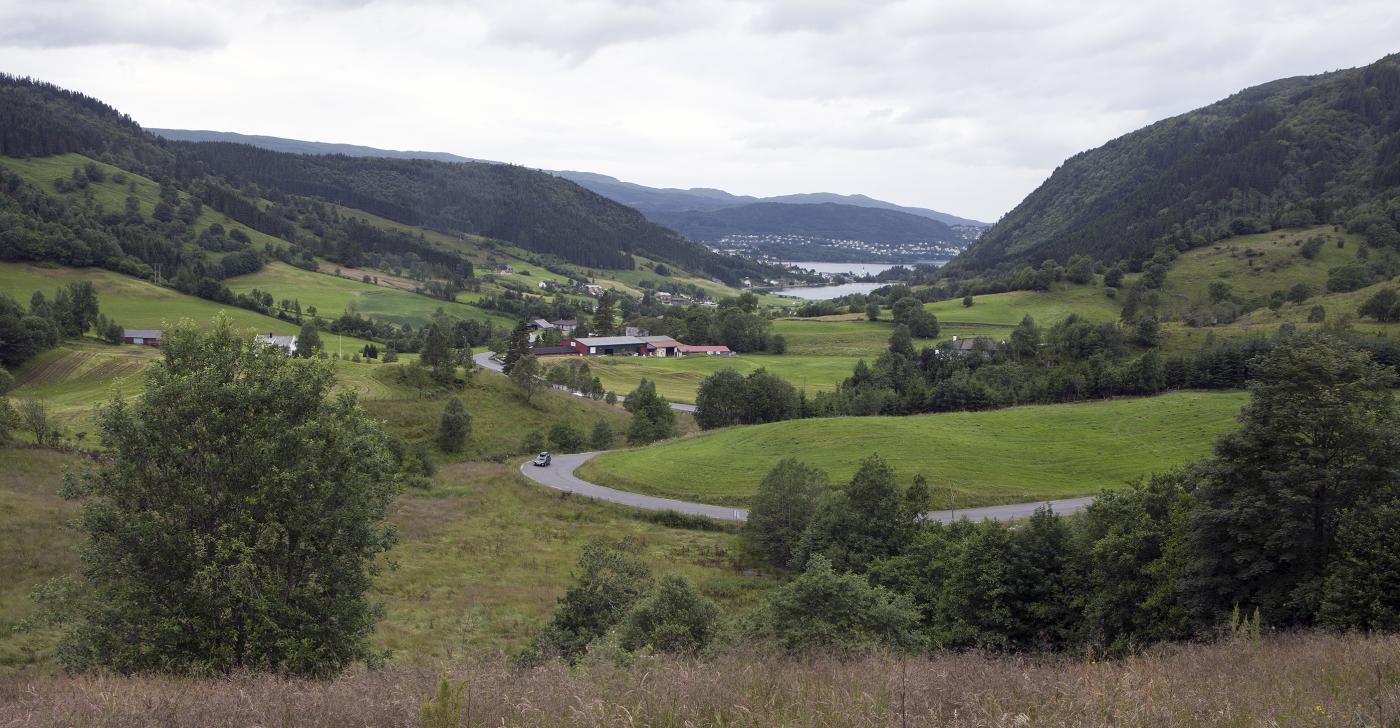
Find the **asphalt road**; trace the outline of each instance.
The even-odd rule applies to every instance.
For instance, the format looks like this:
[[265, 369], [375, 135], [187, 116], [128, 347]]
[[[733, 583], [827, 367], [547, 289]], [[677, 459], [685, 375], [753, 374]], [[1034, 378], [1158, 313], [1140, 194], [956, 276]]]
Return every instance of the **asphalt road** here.
[[[583, 480], [575, 474], [574, 469], [601, 453], [595, 452], [555, 455], [550, 466], [538, 467], [528, 462], [521, 466], [522, 474], [538, 483], [557, 490], [647, 510], [671, 510], [687, 514], [705, 516], [721, 520], [744, 521], [747, 517], [747, 510], [651, 496], [613, 489]], [[925, 515], [927, 519], [947, 523], [963, 518], [975, 521], [989, 520], [998, 521], [1024, 519], [1032, 515], [1036, 509], [1048, 504], [1056, 513], [1067, 514], [1082, 510], [1093, 501], [1093, 496], [1049, 501], [965, 509], [934, 511]]]
[[[489, 351], [473, 354], [473, 359], [479, 366], [500, 373], [504, 371], [501, 363], [493, 358], [496, 353]], [[674, 410], [693, 413], [696, 409], [695, 405], [680, 403], [670, 403], [670, 407]], [[574, 392], [570, 388], [559, 385], [551, 384], [553, 388], [568, 392]], [[617, 400], [624, 403], [627, 397], [619, 395]]]
[[[613, 489], [585, 481], [575, 475], [574, 470], [600, 452], [584, 453], [554, 455], [551, 466], [537, 467], [528, 462], [522, 465], [521, 472], [531, 480], [556, 490], [647, 510], [671, 510], [687, 514], [704, 516], [721, 520], [746, 521], [747, 510], [657, 497]], [[1002, 521], [1028, 518], [1040, 507], [1048, 505], [1058, 514], [1067, 514], [1082, 510], [1093, 501], [1093, 497], [1076, 498], [965, 509], [934, 511], [925, 515], [927, 519], [947, 523], [963, 518], [975, 521], [989, 520]], [[493, 359], [494, 351], [476, 353], [472, 358], [480, 367], [500, 373], [504, 370], [501, 363]], [[695, 412], [695, 405], [672, 403], [671, 407], [679, 411]], [[563, 391], [573, 391], [559, 385], [551, 385]]]

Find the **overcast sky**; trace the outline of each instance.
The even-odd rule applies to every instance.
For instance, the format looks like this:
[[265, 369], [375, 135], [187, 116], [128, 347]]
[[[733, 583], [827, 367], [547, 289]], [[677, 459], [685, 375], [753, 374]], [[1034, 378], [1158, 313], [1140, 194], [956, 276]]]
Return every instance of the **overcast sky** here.
[[0, 0], [0, 70], [44, 79], [103, 99], [147, 126], [219, 130], [395, 148], [442, 151], [545, 168], [594, 171], [653, 186], [710, 187], [757, 195], [818, 191], [862, 194], [991, 221], [1010, 209], [1068, 156], [1156, 120], [1195, 108], [1257, 82], [1366, 64], [1400, 48], [1400, 15], [1393, 0], [1375, 2], [1256, 0], [1093, 2], [950, 2], [657, 0], [499, 0], [489, 1], [240, 0], [236, 2]]

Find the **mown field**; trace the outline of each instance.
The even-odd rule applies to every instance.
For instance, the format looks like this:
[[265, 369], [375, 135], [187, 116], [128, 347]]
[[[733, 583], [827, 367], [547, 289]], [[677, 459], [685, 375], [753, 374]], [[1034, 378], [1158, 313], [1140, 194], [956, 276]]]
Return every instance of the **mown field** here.
[[975, 296], [973, 306], [964, 306], [961, 298], [926, 304], [925, 309], [934, 314], [942, 324], [979, 324], [989, 327], [1014, 327], [1028, 313], [1042, 326], [1049, 326], [1075, 313], [1091, 321], [1117, 321], [1122, 307], [1119, 300], [1108, 297], [1105, 286], [1093, 284], [1079, 285], [1060, 283], [1052, 291], [1021, 291]]
[[1216, 437], [1237, 427], [1235, 416], [1246, 400], [1245, 393], [1179, 392], [1154, 397], [1061, 405], [1032, 406], [977, 413], [954, 413], [905, 417], [851, 417], [796, 420], [755, 426], [728, 428], [655, 446], [605, 454], [584, 465], [578, 473], [586, 479], [625, 490], [722, 505], [745, 505], [766, 473], [782, 458], [794, 457], [828, 472], [835, 483], [849, 480], [861, 460], [875, 452], [891, 463], [904, 485], [920, 473], [928, 479], [938, 508], [979, 506], [1087, 495], [1208, 455]]
[[[782, 377], [793, 385], [810, 393], [834, 390], [842, 380], [849, 377], [860, 356], [833, 356], [745, 354], [732, 357], [690, 356], [682, 358], [638, 357], [588, 357], [588, 362], [593, 372], [602, 382], [605, 389], [624, 395], [633, 390], [643, 378], [655, 382], [658, 392], [672, 402], [694, 403], [698, 387], [705, 377], [724, 368], [731, 368], [745, 374], [763, 368]], [[545, 359], [543, 363], [553, 365], [561, 363], [562, 359]]]
[[412, 292], [323, 273], [308, 271], [279, 262], [272, 262], [258, 272], [225, 280], [225, 284], [235, 293], [248, 293], [255, 289], [272, 294], [277, 306], [284, 299], [298, 301], [304, 313], [310, 305], [324, 318], [333, 318], [350, 309], [368, 317], [400, 324], [406, 323], [418, 328], [426, 324], [439, 311], [460, 319], [488, 321], [497, 327], [507, 328], [515, 322], [511, 319], [468, 304], [436, 299]]

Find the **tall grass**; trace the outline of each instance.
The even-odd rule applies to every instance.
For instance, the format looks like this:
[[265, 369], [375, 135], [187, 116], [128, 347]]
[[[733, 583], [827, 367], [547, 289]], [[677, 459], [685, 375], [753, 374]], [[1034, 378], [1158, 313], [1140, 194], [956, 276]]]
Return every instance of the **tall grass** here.
[[[465, 679], [459, 726], [1123, 726], [1396, 725], [1400, 717], [1400, 638], [1300, 634], [1206, 646], [1175, 646], [1123, 661], [1002, 657], [973, 654], [912, 658], [878, 655], [850, 660], [797, 660], [738, 654], [707, 661], [641, 657], [628, 666], [597, 659], [574, 669], [553, 665], [522, 672], [493, 657], [454, 665], [447, 671], [455, 684]], [[0, 726], [414, 726], [439, 683], [438, 671], [400, 668], [375, 672], [357, 671], [325, 683], [244, 674], [221, 680], [99, 676], [0, 680]]]

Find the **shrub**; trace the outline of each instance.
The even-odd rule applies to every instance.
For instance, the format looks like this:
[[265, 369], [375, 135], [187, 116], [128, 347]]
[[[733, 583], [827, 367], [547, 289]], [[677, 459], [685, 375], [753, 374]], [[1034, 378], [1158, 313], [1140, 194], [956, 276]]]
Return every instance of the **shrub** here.
[[623, 648], [631, 651], [647, 647], [660, 652], [693, 653], [705, 648], [714, 636], [720, 615], [718, 607], [710, 600], [699, 594], [683, 576], [669, 575], [662, 579], [654, 590], [631, 609], [621, 623], [619, 630], [619, 642]]
[[914, 648], [924, 645], [924, 638], [919, 629], [919, 613], [906, 597], [872, 585], [863, 577], [855, 574], [834, 572], [830, 562], [820, 555], [810, 559], [804, 572], [790, 582], [772, 591], [753, 628], [756, 636], [772, 640], [790, 652], [827, 651], [848, 652], [883, 646]]
[[443, 451], [453, 453], [460, 452], [471, 434], [472, 418], [459, 397], [453, 396], [448, 400], [440, 420], [436, 437], [438, 445]]
[[581, 451], [585, 447], [586, 439], [582, 431], [573, 423], [560, 422], [552, 426], [548, 436], [550, 441], [559, 452], [571, 453]]

